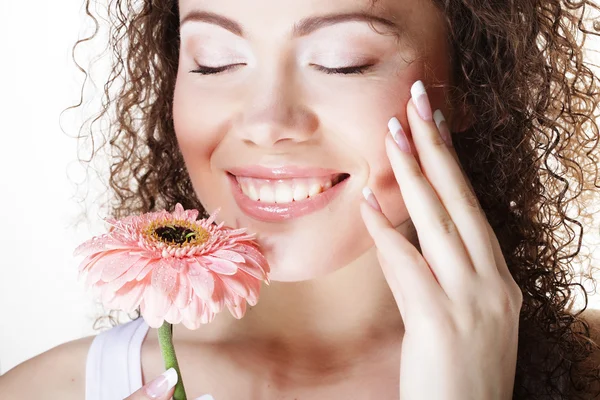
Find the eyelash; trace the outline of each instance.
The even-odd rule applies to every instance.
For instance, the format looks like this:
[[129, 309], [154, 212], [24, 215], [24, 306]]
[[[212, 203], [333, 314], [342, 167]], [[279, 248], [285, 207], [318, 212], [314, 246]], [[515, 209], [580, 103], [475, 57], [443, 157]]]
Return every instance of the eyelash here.
[[[375, 64], [370, 64], [361, 66], [357, 66], [340, 68], [326, 68], [315, 64], [311, 64], [318, 70], [327, 74], [338, 74], [345, 75], [360, 74], [364, 74], [368, 69]], [[214, 67], [198, 66], [198, 69], [189, 71], [193, 73], [198, 73], [202, 75], [214, 75], [232, 68], [237, 65], [242, 65], [240, 64], [234, 64], [234, 65], [219, 67]]]

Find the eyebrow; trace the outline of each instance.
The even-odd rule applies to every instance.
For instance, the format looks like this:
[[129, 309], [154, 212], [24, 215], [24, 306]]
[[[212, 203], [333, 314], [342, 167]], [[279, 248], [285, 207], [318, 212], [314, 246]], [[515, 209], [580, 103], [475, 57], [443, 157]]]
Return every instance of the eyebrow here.
[[[305, 36], [321, 28], [335, 24], [344, 22], [355, 21], [377, 23], [384, 26], [393, 33], [399, 35], [402, 31], [402, 27], [394, 22], [385, 18], [366, 12], [349, 12], [310, 17], [303, 19], [294, 25], [290, 37], [295, 38]], [[237, 22], [222, 15], [206, 11], [193, 10], [186, 15], [180, 22], [180, 27], [189, 22], [205, 22], [220, 26], [229, 31], [241, 37], [245, 37], [245, 33], [243, 27]]]

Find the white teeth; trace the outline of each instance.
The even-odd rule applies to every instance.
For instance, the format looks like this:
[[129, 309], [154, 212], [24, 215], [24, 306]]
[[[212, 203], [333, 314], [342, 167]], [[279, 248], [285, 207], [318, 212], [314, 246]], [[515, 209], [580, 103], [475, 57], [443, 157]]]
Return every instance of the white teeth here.
[[278, 184], [276, 189], [275, 200], [276, 203], [287, 203], [292, 202], [293, 198], [293, 193], [289, 185], [283, 184]]
[[259, 199], [260, 201], [272, 203], [275, 202], [275, 194], [273, 190], [270, 187], [266, 186], [262, 186], [260, 189], [259, 195]]
[[314, 183], [309, 186], [309, 196], [313, 196], [321, 192], [322, 190], [322, 188], [320, 184], [318, 183]]
[[293, 197], [294, 201], [299, 201], [307, 198], [308, 196], [308, 190], [306, 186], [301, 184], [298, 184], [294, 186]]
[[250, 184], [246, 186], [248, 186], [248, 190], [245, 192], [244, 193], [254, 200], [257, 201], [259, 200], [259, 195], [254, 185]]
[[241, 188], [243, 193], [250, 198], [255, 201], [259, 201], [259, 195], [254, 185], [253, 184], [249, 184], [247, 180], [239, 179], [238, 178], [238, 182]]
[[282, 204], [289, 203], [293, 201], [300, 201], [318, 194], [332, 187], [333, 184], [331, 179], [323, 178], [301, 178], [278, 180], [279, 181], [271, 180], [257, 179], [245, 177], [236, 177], [243, 193], [251, 199], [255, 201], [259, 201], [267, 203], [275, 203]]

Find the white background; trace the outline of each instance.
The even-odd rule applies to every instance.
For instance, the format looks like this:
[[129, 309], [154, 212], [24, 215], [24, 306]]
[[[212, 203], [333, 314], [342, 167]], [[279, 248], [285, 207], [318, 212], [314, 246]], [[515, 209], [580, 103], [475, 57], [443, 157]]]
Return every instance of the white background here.
[[[75, 136], [84, 114], [79, 111], [66, 112], [59, 120], [61, 110], [78, 102], [83, 75], [71, 61], [71, 48], [77, 38], [86, 36], [89, 32], [81, 9], [72, 1], [0, 0], [0, 197], [0, 373], [5, 372], [25, 360], [66, 341], [93, 334], [92, 323], [100, 311], [77, 278], [78, 259], [72, 257], [72, 250], [85, 239], [103, 232], [99, 211], [90, 206], [90, 223], [75, 225], [75, 218], [81, 210], [74, 196], [77, 192], [74, 183], [83, 182], [85, 175], [77, 160]], [[105, 46], [89, 50], [87, 45], [76, 53], [78, 61], [87, 69], [90, 54], [99, 55]], [[595, 295], [589, 307], [600, 308], [600, 299]], [[590, 52], [589, 56], [595, 64], [600, 64], [600, 58]], [[99, 79], [95, 99], [98, 99], [103, 80]], [[91, 86], [86, 92], [86, 99], [93, 95]], [[600, 49], [596, 40], [589, 48]]]

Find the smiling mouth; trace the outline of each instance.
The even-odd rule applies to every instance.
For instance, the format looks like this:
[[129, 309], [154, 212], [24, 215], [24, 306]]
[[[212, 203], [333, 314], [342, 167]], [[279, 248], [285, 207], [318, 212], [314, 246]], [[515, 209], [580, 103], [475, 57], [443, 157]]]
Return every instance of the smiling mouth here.
[[263, 203], [288, 204], [297, 202], [313, 198], [337, 185], [351, 176], [347, 173], [341, 173], [323, 177], [297, 178], [273, 179], [262, 179], [250, 177], [236, 176], [228, 172], [228, 174], [235, 179], [243, 194], [252, 200]]

